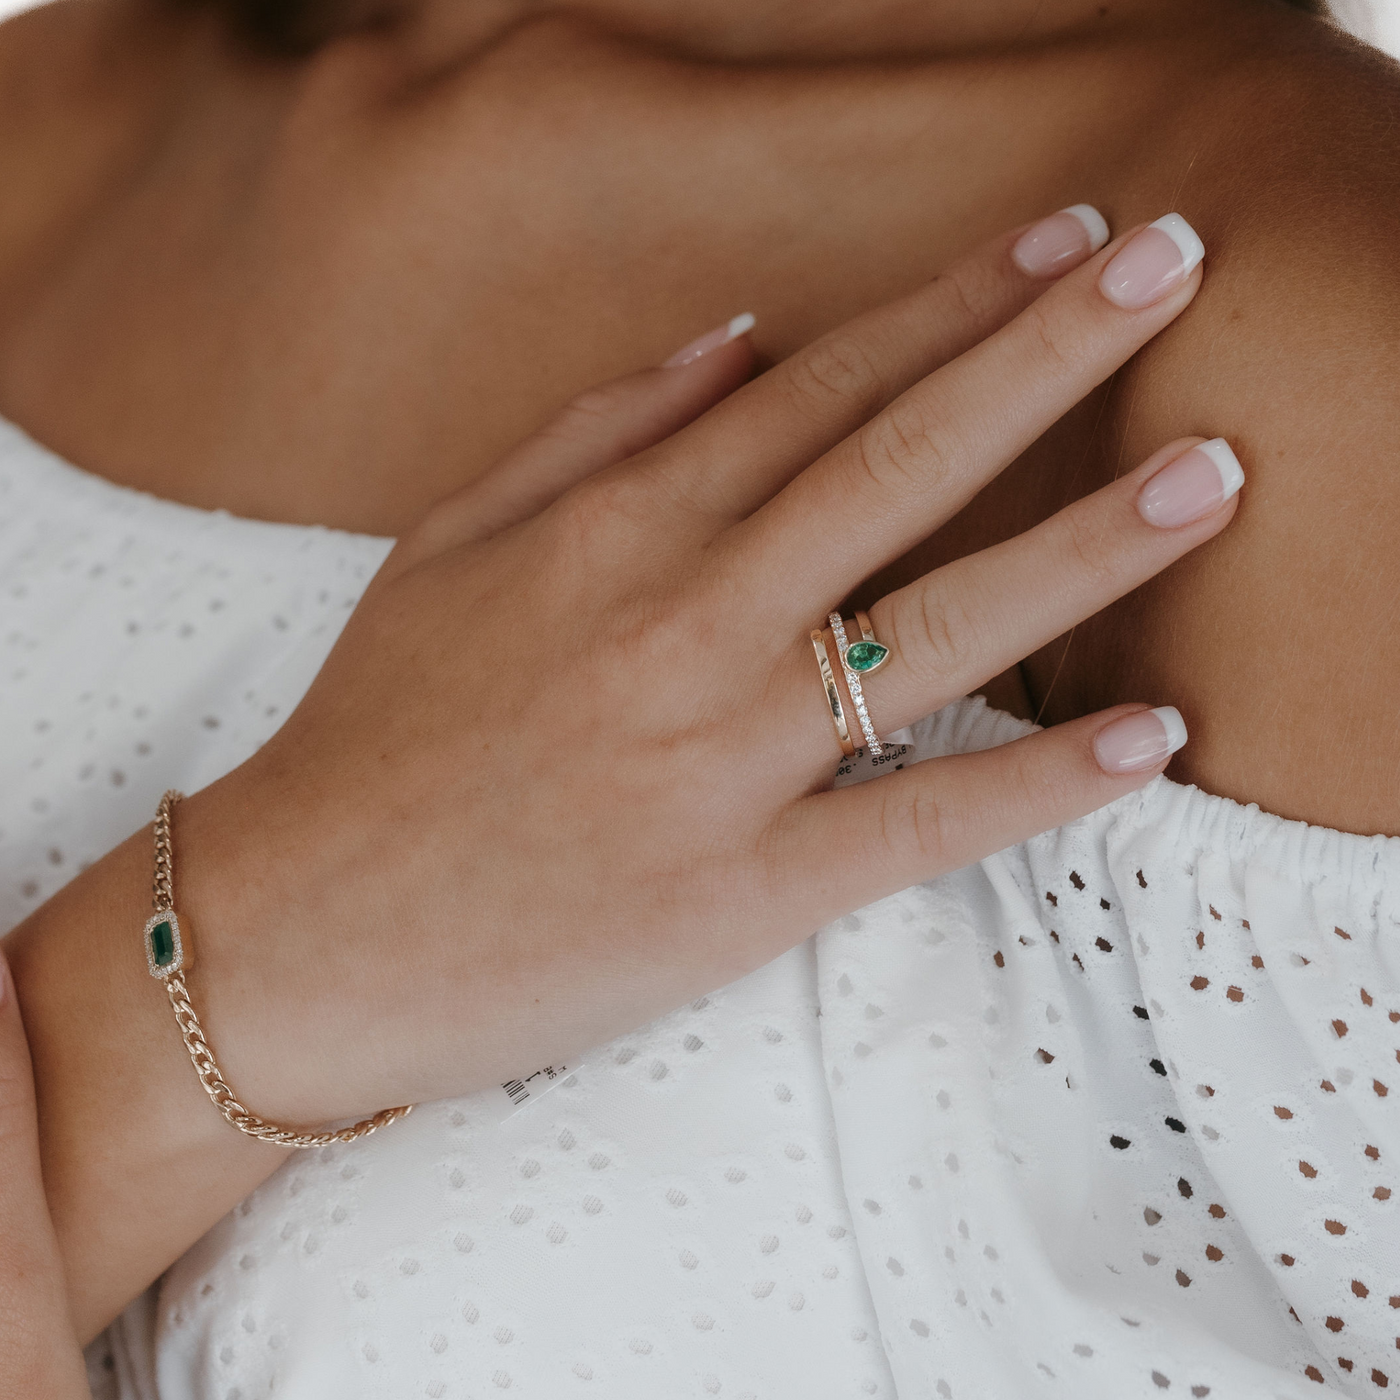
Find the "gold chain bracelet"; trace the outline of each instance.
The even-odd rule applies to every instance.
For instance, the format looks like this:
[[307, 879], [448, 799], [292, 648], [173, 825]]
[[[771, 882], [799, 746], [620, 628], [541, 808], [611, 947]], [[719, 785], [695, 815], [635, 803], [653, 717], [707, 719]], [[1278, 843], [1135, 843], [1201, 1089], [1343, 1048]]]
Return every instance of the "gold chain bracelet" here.
[[172, 790], [163, 794], [155, 820], [155, 869], [153, 885], [153, 916], [147, 921], [144, 937], [149, 973], [164, 983], [183, 1040], [203, 1088], [224, 1118], [239, 1131], [255, 1138], [289, 1148], [306, 1149], [353, 1141], [387, 1126], [411, 1113], [412, 1105], [390, 1108], [344, 1128], [316, 1133], [302, 1133], [272, 1124], [250, 1112], [241, 1104], [223, 1078], [188, 993], [184, 977], [193, 964], [192, 951], [173, 905], [173, 853], [171, 829], [172, 812], [183, 794]]

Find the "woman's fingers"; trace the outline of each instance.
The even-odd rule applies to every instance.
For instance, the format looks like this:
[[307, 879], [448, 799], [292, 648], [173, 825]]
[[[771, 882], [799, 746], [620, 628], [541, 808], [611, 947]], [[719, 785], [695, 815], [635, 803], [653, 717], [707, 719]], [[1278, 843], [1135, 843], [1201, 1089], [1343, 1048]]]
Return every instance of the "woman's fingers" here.
[[1187, 306], [1200, 283], [1203, 246], [1185, 221], [1173, 214], [1129, 235], [1053, 286], [1005, 327], [916, 385], [803, 473], [735, 533], [739, 542], [766, 560], [779, 551], [787, 562], [781, 571], [794, 613], [810, 613], [814, 603], [843, 596], [857, 583], [928, 535], [963, 507], [981, 488]]
[[[735, 520], [754, 510], [820, 454], [933, 370], [968, 349], [1020, 311], [1053, 280], [1084, 261], [1108, 239], [1107, 225], [1093, 207], [1080, 205], [998, 238], [918, 292], [842, 327], [768, 373], [761, 393], [737, 396], [724, 415], [696, 428], [674, 460], [657, 469], [683, 481], [686, 495], [705, 510]], [[752, 316], [736, 317], [685, 347], [661, 368], [640, 372], [585, 391], [477, 482], [439, 504], [392, 556], [380, 578], [445, 548], [484, 539], [540, 512], [576, 483], [673, 435], [742, 385], [753, 371]]]
[[1108, 240], [1108, 226], [1092, 206], [1080, 205], [996, 238], [917, 291], [847, 323], [779, 364], [688, 435], [679, 458], [661, 470], [675, 474], [700, 508], [730, 522], [748, 515], [812, 462], [914, 384], [1009, 321], [1056, 279], [1085, 261]]
[[33, 1081], [27, 1045], [8, 967], [0, 955], [0, 1400], [86, 1400], [89, 1395], [83, 1362], [70, 1317], [60, 1261], [41, 1178]]
[[743, 314], [692, 342], [660, 367], [645, 370], [587, 389], [499, 462], [486, 476], [438, 504], [397, 555], [392, 571], [446, 548], [482, 540], [538, 513], [579, 482], [673, 435], [742, 385], [753, 372], [752, 317]]
[[1227, 443], [1188, 437], [1168, 445], [1129, 475], [1080, 500], [1021, 536], [953, 562], [879, 601], [870, 611], [875, 633], [890, 649], [890, 661], [864, 680], [864, 693], [877, 728], [888, 733], [969, 692], [1133, 589], [1227, 526], [1245, 475]]
[[808, 797], [794, 808], [781, 833], [782, 856], [831, 904], [829, 916], [965, 865], [1078, 818], [1138, 788], [1161, 772], [1186, 739], [1185, 725], [1176, 709], [1121, 706], [983, 752], [929, 760], [857, 785]]

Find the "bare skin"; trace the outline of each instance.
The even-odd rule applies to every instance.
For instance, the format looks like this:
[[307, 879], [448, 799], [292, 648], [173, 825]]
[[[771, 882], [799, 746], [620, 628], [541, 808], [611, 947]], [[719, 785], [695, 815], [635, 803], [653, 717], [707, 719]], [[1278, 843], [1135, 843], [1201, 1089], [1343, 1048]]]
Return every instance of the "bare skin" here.
[[[870, 589], [874, 598], [939, 563], [1020, 531], [1186, 432], [1231, 436], [1254, 482], [1235, 530], [1020, 668], [1021, 705], [1057, 721], [1142, 695], [1181, 707], [1194, 732], [1172, 775], [1286, 814], [1354, 830], [1400, 832], [1400, 735], [1387, 718], [1400, 661], [1393, 540], [1400, 507], [1384, 451], [1394, 437], [1394, 196], [1371, 172], [1395, 168], [1400, 90], [1391, 68], [1302, 17], [1260, 2], [957, 7], [891, 6], [847, 32], [837, 6], [735, 21], [739, 7], [634, 4], [556, 14], [433, 6], [400, 33], [341, 41], [305, 63], [256, 61], [231, 49], [212, 23], [124, 4], [58, 5], [0, 30], [0, 169], [10, 195], [0, 216], [0, 411], [91, 471], [200, 506], [399, 533], [586, 384], [654, 362], [693, 334], [747, 306], [760, 315], [759, 352], [778, 360], [849, 315], [938, 272], [985, 232], [1079, 199], [1096, 201], [1119, 229], [1179, 206], [1207, 239], [1212, 273], [1198, 306], [966, 511]], [[143, 1091], [142, 1073], [170, 1047], [164, 1020], [126, 1024], [99, 1065], [66, 1052], [64, 980], [83, 965], [94, 1016], [131, 970], [103, 929], [138, 924], [149, 855], [139, 838], [38, 919], [16, 957], [41, 1083], [56, 1110], [46, 1147], [61, 1236], [92, 1203], [84, 1106]], [[174, 1092], [121, 1129], [170, 1144], [164, 1167], [223, 1172], [210, 1197], [232, 1200], [271, 1165], [254, 1144], [232, 1143], [176, 1055], [167, 1066]], [[65, 919], [91, 956], [86, 964], [34, 952]], [[89, 1328], [121, 1300], [109, 1279], [83, 1305]], [[235, 968], [218, 1016], [239, 1023]]]
[[48, 1210], [42, 1176], [33, 1078], [23, 1024], [7, 967], [0, 956], [0, 1177], [5, 1183], [0, 1198], [0, 1364], [0, 1400], [24, 1400], [35, 1395], [50, 1400], [90, 1400], [83, 1363], [72, 1324], [58, 1244]]
[[[1400, 832], [1400, 731], [1384, 717], [1400, 662], [1400, 632], [1383, 626], [1400, 588], [1389, 540], [1400, 518], [1385, 447], [1400, 426], [1387, 369], [1395, 347], [1395, 190], [1400, 83], [1392, 66], [1308, 18], [1259, 0], [1145, 3], [880, 10], [889, 20], [848, 33], [838, 7], [737, 21], [726, 2], [676, 20], [647, 0], [597, 4], [568, 16], [432, 4], [400, 34], [338, 42], [303, 64], [257, 61], [231, 53], [212, 23], [121, 5], [58, 6], [8, 27], [0, 161], [10, 199], [0, 240], [0, 409], [72, 459], [116, 480], [201, 506], [396, 534], [588, 383], [653, 362], [691, 334], [747, 306], [760, 316], [759, 351], [778, 359], [854, 312], [927, 277], [988, 231], [1071, 200], [1096, 200], [1119, 226], [1179, 204], [1207, 238], [1219, 276], [1184, 325], [891, 581], [1022, 527], [1136, 459], [1185, 421], [1235, 431], [1262, 486], [1232, 539], [1029, 663], [1024, 704], [1054, 721], [1150, 688], [1179, 698], [1198, 738], [1173, 775], [1280, 813], [1353, 830]], [[863, 62], [789, 64], [856, 51]]]
[[[742, 338], [683, 368], [654, 369], [592, 392], [471, 487], [446, 499], [396, 545], [303, 702], [279, 733], [241, 766], [179, 807], [177, 905], [198, 949], [192, 981], [230, 1083], [272, 1122], [312, 1124], [500, 1083], [521, 1063], [554, 1063], [764, 963], [836, 915], [1098, 807], [1162, 771], [1172, 747], [1165, 724], [1143, 707], [1119, 707], [984, 753], [914, 765], [842, 794], [828, 791], [837, 747], [804, 629], [814, 595], [826, 607], [953, 514], [1036, 437], [1189, 304], [1202, 282], [1160, 231], [1129, 231], [1168, 252], [1176, 280], [1149, 305], [1124, 310], [1101, 290], [1123, 240], [1094, 257], [1081, 226], [1076, 269], [1050, 290], [1015, 266], [1004, 236], [937, 281], [821, 340], [734, 393], [753, 363]], [[78, 1326], [96, 1328], [277, 1165], [282, 1151], [234, 1133], [203, 1100], [161, 996], [118, 928], [139, 926], [139, 867], [151, 861], [150, 835], [140, 832], [49, 900], [8, 939], [36, 1066], [48, 1185]], [[1212, 466], [1191, 518], [1154, 525], [1139, 493], [1193, 458], [1190, 436], [1018, 539], [961, 560], [877, 602], [871, 616], [893, 653], [866, 691], [885, 724], [898, 727], [962, 694], [1224, 529], [1239, 503]], [[536, 643], [484, 688], [473, 649], [449, 643], [466, 617]], [[740, 780], [731, 761], [735, 735], [766, 733], [764, 781]], [[509, 736], [519, 724], [550, 737], [547, 758], [522, 764]], [[1153, 745], [1122, 767], [1102, 745], [1145, 725]], [[646, 685], [616, 663], [622, 653], [645, 659]], [[139, 1208], [152, 1180], [162, 1182], [158, 1216]]]

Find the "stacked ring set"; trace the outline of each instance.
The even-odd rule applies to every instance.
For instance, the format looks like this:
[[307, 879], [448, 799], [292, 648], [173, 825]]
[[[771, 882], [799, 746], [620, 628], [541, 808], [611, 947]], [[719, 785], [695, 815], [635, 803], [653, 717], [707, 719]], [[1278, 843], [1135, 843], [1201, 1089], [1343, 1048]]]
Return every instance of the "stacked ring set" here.
[[837, 666], [833, 666], [828, 634], [821, 630], [812, 630], [810, 637], [817, 658], [823, 685], [836, 733], [843, 755], [850, 757], [856, 752], [836, 672], [840, 671], [867, 750], [872, 757], [880, 757], [884, 750], [869, 714], [863, 691], [862, 678], [876, 671], [889, 660], [890, 650], [876, 639], [867, 613], [858, 610], [853, 621], [861, 634], [861, 641], [849, 642], [845, 623], [838, 612], [832, 612], [828, 617], [830, 641], [835, 647]]

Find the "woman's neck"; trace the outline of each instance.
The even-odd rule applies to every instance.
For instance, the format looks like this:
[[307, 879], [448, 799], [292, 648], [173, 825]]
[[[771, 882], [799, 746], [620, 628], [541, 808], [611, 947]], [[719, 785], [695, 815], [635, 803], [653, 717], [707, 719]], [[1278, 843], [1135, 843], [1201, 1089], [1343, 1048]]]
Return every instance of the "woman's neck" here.
[[[966, 55], [843, 63], [831, 0], [803, 11], [809, 52], [823, 35], [831, 61], [722, 62], [679, 53], [682, 41], [621, 34], [624, 11], [655, 18], [659, 0], [595, 0], [581, 23], [544, 0], [531, 20], [458, 0], [420, 18], [495, 15], [503, 31], [438, 41], [410, 27], [344, 39], [305, 62], [254, 56], [219, 27], [214, 0], [62, 0], [0, 29], [0, 214], [0, 410], [64, 455], [124, 484], [245, 514], [393, 532], [470, 478], [577, 387], [663, 356], [705, 324], [751, 306], [760, 317], [764, 353], [781, 357], [838, 320], [932, 274], [977, 234], [1074, 200], [1112, 198], [1115, 217], [1125, 206], [1122, 170], [1142, 166], [1162, 127], [1178, 145], [1180, 93], [1242, 42], [1225, 17], [1274, 9], [1264, 0], [1138, 0], [1088, 37], [1048, 39], [1050, 21], [1071, 22], [1070, 0], [1046, 0], [1035, 27]], [[735, 0], [696, 0], [710, 24]], [[1175, 145], [1154, 155], [1179, 184]], [[867, 0], [873, 18], [896, 13], [896, 0]], [[747, 55], [764, 39], [752, 25], [742, 33]], [[802, 35], [773, 23], [792, 52]]]
[[[1217, 16], [1224, 0], [868, 0], [856, 7], [843, 0], [756, 4], [751, 0], [698, 0], [679, 6], [668, 0], [323, 0], [312, 13], [333, 33], [339, 18], [346, 29], [365, 24], [412, 66], [430, 72], [470, 58], [530, 21], [568, 16], [689, 57], [739, 63], [943, 56], [985, 49], [1032, 46], [1090, 34], [1110, 34], [1137, 27], [1189, 25], [1195, 12]], [[219, 44], [218, 24], [205, 22], [223, 3], [231, 10], [235, 0], [204, 0], [204, 7], [165, 0], [62, 0], [41, 23], [65, 41], [100, 51], [105, 67], [125, 49], [148, 67], [152, 48], [166, 49], [174, 36], [199, 31], [203, 42]], [[221, 44], [228, 58], [238, 57], [238, 44]], [[1246, 7], [1261, 0], [1233, 0]]]
[[[471, 59], [526, 23], [568, 16], [683, 57], [739, 64], [825, 62], [878, 58], [930, 57], [1049, 45], [1077, 37], [1190, 27], [1196, 14], [1218, 21], [1222, 8], [1257, 9], [1271, 0], [868, 0], [857, 8], [842, 0], [755, 6], [751, 0], [699, 0], [679, 7], [668, 0], [324, 0], [321, 14], [344, 15], [349, 24], [379, 15], [366, 34], [398, 77], [430, 75]], [[289, 67], [233, 38], [217, 16], [221, 4], [231, 9], [236, 0], [205, 0], [201, 6], [165, 0], [61, 0], [4, 25], [0, 45], [0, 113], [14, 107], [17, 93], [31, 106], [37, 79], [39, 97], [68, 106], [92, 94], [120, 94], [123, 113], [158, 111], [199, 70], [208, 78], [247, 68], [255, 84]]]
[[[170, 132], [196, 124], [218, 146], [246, 147], [250, 126], [276, 120], [305, 65], [259, 52], [235, 38], [218, 11], [235, 0], [59, 0], [0, 26], [0, 171], [8, 196], [0, 205], [0, 305], [32, 277], [32, 250], [47, 259], [69, 225], [82, 225], [92, 204], [147, 165]], [[756, 5], [750, 0], [699, 0], [679, 7], [670, 0], [325, 0], [325, 9], [352, 16], [391, 6], [395, 15], [350, 42], [363, 50], [380, 91], [399, 91], [468, 63], [525, 26], [566, 16], [674, 56], [739, 65], [779, 65], [1046, 48], [1074, 38], [1191, 30], [1199, 10], [1202, 25], [1218, 24], [1223, 10], [1269, 7], [1271, 0], [867, 0], [857, 8], [842, 0]]]
[[752, 0], [700, 0], [680, 6], [669, 0], [492, 0], [469, 4], [462, 0], [388, 0], [401, 16], [392, 27], [407, 52], [428, 66], [444, 65], [492, 43], [512, 27], [545, 16], [566, 14], [691, 57], [731, 62], [832, 61], [861, 58], [948, 55], [985, 48], [1046, 43], [1091, 31], [1109, 32], [1144, 23], [1189, 22], [1190, 12], [1203, 7], [1200, 0], [869, 0], [856, 7], [843, 0], [809, 0], [802, 4], [754, 4]]

